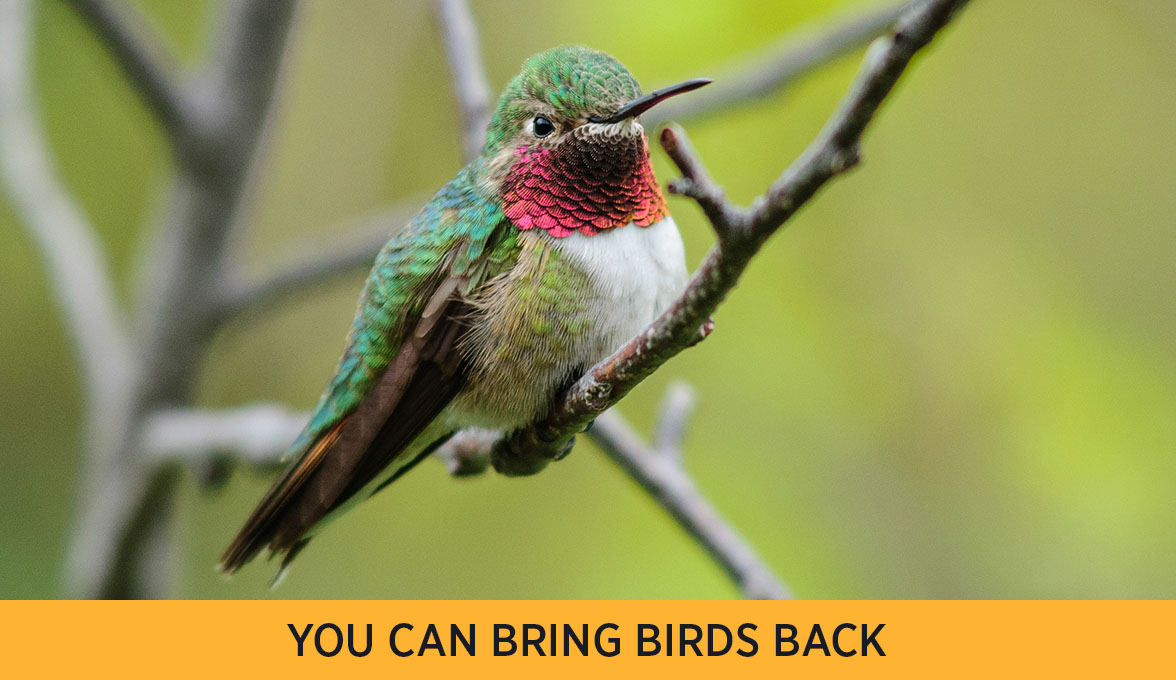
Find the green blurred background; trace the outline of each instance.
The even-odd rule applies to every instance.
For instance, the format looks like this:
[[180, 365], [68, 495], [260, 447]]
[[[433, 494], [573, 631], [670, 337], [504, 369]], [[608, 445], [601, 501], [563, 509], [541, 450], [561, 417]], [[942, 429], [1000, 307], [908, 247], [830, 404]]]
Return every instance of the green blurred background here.
[[[713, 337], [670, 363], [622, 403], [622, 413], [646, 429], [669, 379], [688, 379], [700, 394], [684, 453], [700, 486], [800, 596], [811, 598], [1176, 597], [1176, 232], [1176, 41], [1176, 4], [1166, 0], [977, 0], [911, 69], [867, 136], [864, 167], [836, 182], [769, 244], [717, 318]], [[280, 590], [266, 590], [271, 569], [255, 565], [230, 582], [216, 576], [212, 563], [268, 482], [266, 475], [240, 470], [223, 490], [209, 493], [187, 481], [180, 501], [181, 597], [592, 598], [730, 597], [737, 594], [713, 563], [639, 489], [583, 440], [573, 455], [534, 478], [453, 480], [430, 462], [317, 537]], [[343, 220], [442, 185], [460, 167], [456, 117], [429, 2], [310, 1], [299, 16], [271, 148], [239, 256], [259, 273], [344, 234], [332, 231]], [[54, 597], [77, 481], [82, 396], [78, 373], [42, 265], [0, 192], [0, 499], [0, 596]], [[159, 130], [92, 35], [61, 2], [37, 7], [36, 75], [45, 121], [65, 179], [95, 223], [126, 298], [134, 294], [149, 230], [169, 187], [169, 157]], [[853, 10], [842, 0], [548, 3], [517, 0], [474, 3], [493, 87], [501, 87], [526, 56], [557, 44], [583, 43], [615, 54], [649, 87], [699, 75], [797, 25]], [[200, 403], [222, 407], [269, 399], [308, 409], [337, 358], [362, 277], [359, 273], [262, 317], [235, 323], [217, 338], [202, 379]], [[749, 201], [807, 144], [846, 88], [860, 55], [839, 60], [782, 95], [688, 124], [693, 141], [733, 199]], [[198, 63], [216, 11], [216, 2], [136, 1], [188, 63]], [[694, 266], [713, 239], [694, 205], [670, 199]], [[674, 175], [660, 151], [655, 162], [663, 182]]]

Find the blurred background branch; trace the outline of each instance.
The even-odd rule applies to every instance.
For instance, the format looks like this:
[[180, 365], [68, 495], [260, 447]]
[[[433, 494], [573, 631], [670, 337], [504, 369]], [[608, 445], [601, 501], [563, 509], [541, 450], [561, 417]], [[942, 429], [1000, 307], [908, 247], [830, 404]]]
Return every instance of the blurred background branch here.
[[62, 184], [40, 121], [31, 80], [33, 69], [30, 60], [32, 36], [31, 4], [25, 2], [6, 0], [0, 6], [0, 116], [0, 162], [5, 184], [22, 221], [44, 261], [86, 379], [88, 403], [96, 407], [111, 395], [119, 393], [132, 372], [132, 345], [114, 290], [103, 247], [75, 199]]
[[[304, 415], [266, 404], [221, 411], [193, 410], [194, 389], [209, 343], [222, 323], [243, 311], [264, 309], [352, 269], [368, 266], [392, 226], [403, 222], [412, 209], [395, 207], [364, 222], [356, 239], [322, 256], [297, 261], [256, 282], [241, 275], [228, 246], [249, 218], [249, 205], [295, 12], [294, 1], [230, 0], [222, 9], [206, 64], [184, 77], [136, 9], [116, 0], [71, 0], [154, 115], [174, 151], [175, 175], [167, 212], [157, 227], [141, 303], [124, 322], [98, 238], [57, 176], [32, 97], [32, 10], [31, 0], [0, 0], [0, 154], [6, 186], [49, 270], [87, 377], [89, 414], [81, 485], [66, 569], [65, 594], [72, 597], [164, 597], [173, 592], [173, 505], [181, 468], [190, 467], [218, 479], [227, 460], [272, 466], [299, 429]], [[895, 38], [872, 50], [853, 92], [818, 141], [750, 211], [735, 211], [709, 181], [678, 131], [664, 141], [686, 178], [674, 186], [699, 201], [714, 224], [720, 242], [675, 310], [607, 363], [614, 381], [602, 395], [598, 387], [606, 382], [599, 366], [561, 401], [555, 421], [512, 440], [511, 447], [566, 440], [597, 416], [587, 435], [644, 488], [712, 555], [748, 597], [788, 597], [789, 592], [701, 494], [681, 465], [680, 444], [693, 402], [686, 387], [669, 391], [651, 447], [608, 407], [673, 354], [698, 340], [698, 328], [730, 288], [758, 246], [828, 178], [851, 166], [862, 129], [913, 53], [942, 25], [958, 2], [913, 2]], [[898, 9], [889, 7], [855, 15], [745, 60], [710, 95], [663, 113], [679, 120], [714, 113], [789, 86], [800, 76], [859, 46], [894, 23]], [[436, 9], [462, 126], [462, 151], [468, 159], [480, 148], [490, 110], [490, 97], [473, 18], [465, 1], [437, 0]], [[479, 473], [503, 443], [482, 432], [459, 433], [438, 455], [454, 475]], [[755, 244], [728, 266], [717, 255], [731, 237]], [[714, 272], [729, 266], [715, 287]]]
[[492, 96], [485, 71], [477, 28], [468, 4], [463, 0], [436, 0], [435, 8], [450, 69], [454, 95], [459, 113], [463, 156], [467, 161], [475, 157], [483, 145], [491, 114]]
[[176, 61], [140, 15], [122, 0], [71, 0], [76, 11], [92, 28], [109, 50], [126, 76], [166, 130], [169, 141], [179, 143], [192, 138], [199, 125], [190, 92], [181, 85]]
[[668, 100], [643, 116], [643, 124], [650, 130], [667, 121], [683, 121], [731, 111], [736, 107], [751, 104], [787, 89], [805, 74], [861, 47], [892, 26], [906, 7], [906, 3], [890, 3], [862, 11], [858, 10], [845, 17], [824, 20], [821, 24], [792, 30], [773, 44], [719, 66], [708, 75], [716, 82], [691, 96]]
[[[157, 409], [188, 403], [211, 330], [206, 324], [221, 277], [229, 265], [225, 244], [246, 192], [250, 165], [260, 142], [294, 3], [239, 0], [228, 4], [216, 36], [210, 66], [188, 85], [179, 85], [172, 64], [131, 7], [114, 1], [76, 0], [74, 7], [94, 28], [158, 120], [176, 150], [177, 175], [169, 212], [159, 228], [143, 305], [134, 315], [135, 336], [122, 326], [111, 283], [94, 236], [68, 194], [53, 178], [51, 154], [36, 124], [29, 81], [33, 6], [26, 0], [3, 0], [5, 67], [3, 86], [6, 172], [10, 192], [27, 208], [24, 222], [40, 243], [83, 354], [82, 366], [91, 374], [90, 415], [73, 537], [66, 556], [65, 595], [72, 597], [161, 597], [171, 593], [171, 507], [178, 478], [173, 467], [153, 464], [137, 445], [144, 420]], [[208, 129], [194, 135], [196, 112], [210, 112]]]

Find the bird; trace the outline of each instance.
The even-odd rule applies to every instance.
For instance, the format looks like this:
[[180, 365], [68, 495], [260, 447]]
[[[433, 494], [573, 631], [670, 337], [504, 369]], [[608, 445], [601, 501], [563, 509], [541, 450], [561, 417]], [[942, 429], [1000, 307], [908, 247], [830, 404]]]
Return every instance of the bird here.
[[314, 535], [348, 509], [395, 481], [457, 432], [469, 428], [507, 433], [541, 417], [560, 391], [645, 328], [685, 290], [686, 274], [683, 244], [652, 168], [648, 139], [638, 117], [657, 103], [712, 82], [697, 78], [644, 94], [634, 76], [615, 57], [587, 47], [566, 45], [529, 57], [498, 98], [481, 152], [436, 193], [405, 228], [394, 234], [380, 251], [364, 285], [344, 351], [307, 424], [287, 452], [285, 468], [254, 509], [219, 561], [219, 570], [231, 575], [263, 550], [281, 558], [280, 576]]

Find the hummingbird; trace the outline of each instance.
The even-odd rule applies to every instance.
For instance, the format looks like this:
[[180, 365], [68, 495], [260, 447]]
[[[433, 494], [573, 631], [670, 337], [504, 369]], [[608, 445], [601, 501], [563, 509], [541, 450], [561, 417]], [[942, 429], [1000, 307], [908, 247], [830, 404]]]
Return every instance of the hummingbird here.
[[582, 46], [554, 48], [529, 58], [498, 99], [481, 153], [438, 191], [405, 228], [391, 237], [378, 255], [363, 288], [344, 351], [305, 428], [290, 447], [284, 471], [260, 501], [218, 563], [222, 572], [233, 573], [265, 548], [282, 558], [282, 571], [318, 531], [349, 508], [395, 481], [459, 430], [475, 428], [506, 433], [541, 418], [559, 392], [650, 324], [685, 289], [686, 273], [682, 240], [654, 175], [647, 136], [637, 117], [661, 101], [710, 83], [700, 78], [643, 94], [634, 76], [613, 56]]

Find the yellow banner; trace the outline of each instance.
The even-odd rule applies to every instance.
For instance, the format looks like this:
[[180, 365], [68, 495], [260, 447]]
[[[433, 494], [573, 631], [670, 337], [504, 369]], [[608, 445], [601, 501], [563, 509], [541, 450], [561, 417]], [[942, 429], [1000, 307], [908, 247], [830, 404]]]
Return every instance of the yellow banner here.
[[675, 678], [729, 673], [735, 678], [796, 674], [811, 678], [870, 677], [1124, 677], [1170, 675], [1176, 668], [1171, 650], [1176, 607], [1172, 602], [757, 602], [369, 601], [251, 602], [190, 601], [184, 602], [7, 602], [0, 605], [0, 667], [7, 677], [80, 677], [117, 671], [122, 677], [271, 677], [294, 678], [421, 676], [609, 678], [673, 673]]

